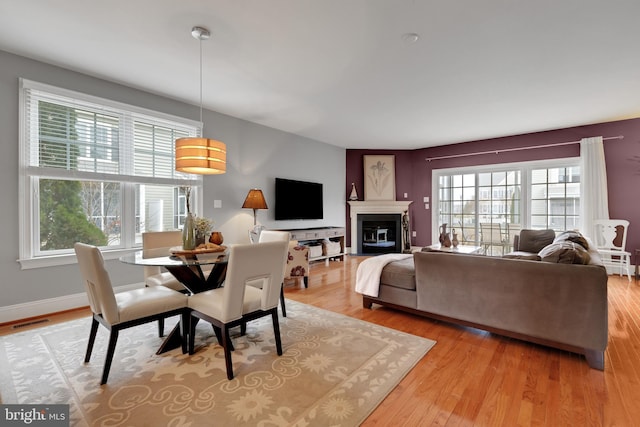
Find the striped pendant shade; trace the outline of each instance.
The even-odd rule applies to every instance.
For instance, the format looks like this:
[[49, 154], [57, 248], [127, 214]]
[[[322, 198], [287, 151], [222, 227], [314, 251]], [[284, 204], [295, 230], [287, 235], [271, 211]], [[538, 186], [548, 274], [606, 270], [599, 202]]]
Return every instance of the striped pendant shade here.
[[222, 142], [213, 139], [194, 137], [188, 137], [175, 140], [175, 169], [181, 172], [195, 174], [224, 174], [226, 171], [226, 145]]

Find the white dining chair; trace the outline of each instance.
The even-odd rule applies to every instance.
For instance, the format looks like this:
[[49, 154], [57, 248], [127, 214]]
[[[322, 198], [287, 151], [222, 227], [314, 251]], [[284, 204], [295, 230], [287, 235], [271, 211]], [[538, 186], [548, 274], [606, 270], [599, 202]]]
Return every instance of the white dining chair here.
[[[187, 301], [187, 295], [163, 286], [146, 287], [124, 292], [114, 293], [109, 275], [104, 265], [104, 261], [100, 251], [97, 247], [77, 242], [74, 247], [92, 313], [92, 322], [84, 362], [89, 363], [99, 324], [103, 326], [110, 331], [109, 341], [101, 381], [104, 385], [107, 381], [120, 330], [177, 315], [181, 316], [180, 322], [183, 337], [188, 320]], [[182, 339], [182, 353], [187, 351], [186, 340]]]
[[[258, 242], [261, 243], [275, 241], [286, 241], [289, 246], [291, 235], [289, 232], [284, 231], [270, 230], [263, 230], [260, 234]], [[284, 276], [283, 281], [281, 288], [280, 299], [281, 308], [283, 317], [286, 317], [286, 308], [284, 294]], [[284, 275], [286, 276], [286, 269], [288, 261], [289, 253], [284, 261], [285, 269]], [[260, 282], [259, 281], [257, 285], [258, 287]]]
[[[149, 250], [167, 247], [168, 248], [182, 245], [182, 230], [172, 230], [166, 231], [143, 232], [142, 236], [143, 258]], [[165, 286], [178, 291], [183, 291], [185, 288], [171, 273], [158, 266], [144, 266], [144, 278], [146, 286]]]
[[[231, 354], [233, 348], [229, 334], [229, 329], [235, 326], [240, 326], [251, 320], [270, 315], [272, 319], [277, 354], [282, 356], [282, 348], [277, 309], [284, 273], [285, 258], [288, 251], [288, 243], [284, 240], [261, 243], [231, 246], [226, 278], [224, 287], [211, 290], [193, 295], [188, 299], [188, 306], [191, 310], [189, 330], [189, 354], [194, 354], [196, 323], [201, 319], [211, 323], [216, 333], [218, 341], [224, 349], [227, 377], [230, 381], [234, 377]], [[256, 281], [262, 281], [260, 288], [249, 284]]]
[[[172, 230], [168, 231], [164, 231], [142, 232], [143, 257], [148, 254], [151, 250], [161, 248], [168, 248], [182, 245], [182, 230]], [[186, 289], [175, 277], [174, 275], [159, 266], [144, 266], [144, 278], [146, 286], [164, 286], [177, 291], [185, 293]], [[164, 319], [158, 319], [158, 337], [164, 336]]]

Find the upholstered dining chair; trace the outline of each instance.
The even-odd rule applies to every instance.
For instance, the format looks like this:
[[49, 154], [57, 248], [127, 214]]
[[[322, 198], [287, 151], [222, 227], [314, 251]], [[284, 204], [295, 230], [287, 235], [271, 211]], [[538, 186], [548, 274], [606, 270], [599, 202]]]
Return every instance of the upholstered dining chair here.
[[[263, 230], [260, 236], [260, 242], [279, 240], [284, 240], [285, 233], [289, 242], [289, 248], [285, 273], [284, 280], [295, 280], [302, 279], [306, 289], [308, 285], [309, 267], [310, 263], [309, 258], [309, 247], [301, 244], [296, 240], [291, 240], [291, 234], [285, 231], [271, 230]], [[286, 318], [286, 313], [284, 315]]]
[[[182, 230], [172, 230], [166, 231], [143, 232], [142, 237], [143, 257], [145, 251], [158, 248], [180, 246], [182, 245]], [[181, 291], [185, 289], [183, 285], [169, 272], [157, 266], [144, 266], [144, 277], [146, 286], [165, 286], [178, 291]]]
[[[199, 318], [212, 324], [216, 333], [217, 338], [224, 350], [227, 376], [230, 381], [234, 377], [231, 354], [233, 348], [229, 334], [229, 329], [261, 317], [271, 315], [273, 325], [277, 354], [282, 356], [282, 349], [277, 308], [284, 275], [284, 267], [289, 243], [285, 241], [274, 241], [261, 243], [231, 246], [224, 287], [214, 289], [190, 296], [188, 300], [188, 306], [190, 310], [189, 343], [189, 354], [194, 354], [196, 324]], [[250, 284], [256, 281], [262, 281], [260, 288]]]
[[[178, 246], [182, 245], [182, 230], [172, 230], [170, 231], [164, 231], [142, 232], [143, 257], [146, 251], [153, 249]], [[144, 266], [144, 278], [146, 286], [164, 286], [184, 293], [187, 289], [169, 272], [158, 266]], [[158, 332], [160, 338], [164, 335], [164, 319], [158, 319]]]
[[309, 246], [299, 244], [296, 240], [290, 241], [287, 265], [285, 272], [285, 281], [302, 279], [305, 288], [308, 288], [309, 269], [310, 265], [309, 254]]
[[[291, 234], [285, 231], [269, 230], [263, 230], [260, 234], [258, 242], [262, 243], [274, 241], [286, 241], [289, 248]], [[283, 317], [286, 317], [286, 310], [284, 294], [284, 277], [283, 282], [281, 288], [280, 297], [280, 301]], [[286, 278], [287, 270], [287, 266], [289, 255], [288, 255], [284, 262], [285, 269], [284, 275]], [[256, 282], [255, 286], [261, 286], [258, 284], [262, 282]]]
[[[180, 319], [183, 337], [188, 320], [187, 301], [188, 297], [184, 294], [163, 286], [146, 287], [124, 292], [114, 293], [108, 272], [105, 267], [101, 252], [97, 247], [77, 242], [74, 247], [92, 313], [92, 322], [84, 362], [89, 363], [99, 324], [111, 331], [101, 381], [101, 385], [107, 382], [108, 377], [120, 330], [177, 315], [182, 315]], [[186, 340], [183, 339], [182, 346], [183, 354], [187, 351]]]
[[631, 281], [630, 268], [630, 263], [631, 253], [626, 250], [627, 233], [629, 225], [629, 221], [622, 219], [598, 219], [593, 221], [595, 230], [594, 239], [595, 248], [601, 256], [604, 265], [618, 270], [621, 277], [624, 268], [630, 282]]

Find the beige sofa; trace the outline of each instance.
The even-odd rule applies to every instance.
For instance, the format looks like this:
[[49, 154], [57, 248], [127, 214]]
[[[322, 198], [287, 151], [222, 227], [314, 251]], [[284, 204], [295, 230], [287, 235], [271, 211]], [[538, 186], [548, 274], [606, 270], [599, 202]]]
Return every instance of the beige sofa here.
[[607, 273], [592, 249], [589, 264], [583, 265], [520, 259], [432, 252], [415, 252], [412, 258], [388, 264], [382, 272], [378, 297], [363, 296], [363, 306], [369, 309], [374, 303], [449, 322], [478, 328], [503, 335], [584, 355], [592, 368], [604, 370], [604, 352], [608, 341]]

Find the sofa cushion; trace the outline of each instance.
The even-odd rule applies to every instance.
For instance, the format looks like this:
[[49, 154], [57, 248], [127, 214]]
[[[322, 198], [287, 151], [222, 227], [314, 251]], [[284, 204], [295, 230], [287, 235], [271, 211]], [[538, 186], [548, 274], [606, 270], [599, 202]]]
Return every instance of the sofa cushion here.
[[416, 290], [415, 277], [414, 257], [411, 257], [406, 259], [392, 262], [388, 264], [383, 268], [380, 279], [380, 284], [392, 286], [409, 290]]
[[519, 234], [518, 243], [518, 247], [513, 249], [522, 252], [529, 252], [537, 254], [546, 246], [552, 243], [555, 238], [555, 232], [549, 229], [545, 230], [540, 230], [522, 229]]
[[559, 235], [554, 239], [554, 243], [566, 241], [572, 242], [577, 244], [583, 247], [584, 249], [589, 250], [590, 246], [586, 238], [580, 233], [576, 231], [565, 231]]
[[569, 241], [559, 241], [551, 244], [543, 248], [539, 253], [541, 260], [545, 262], [569, 264], [589, 264], [590, 260], [590, 256], [587, 250], [580, 245]]

